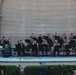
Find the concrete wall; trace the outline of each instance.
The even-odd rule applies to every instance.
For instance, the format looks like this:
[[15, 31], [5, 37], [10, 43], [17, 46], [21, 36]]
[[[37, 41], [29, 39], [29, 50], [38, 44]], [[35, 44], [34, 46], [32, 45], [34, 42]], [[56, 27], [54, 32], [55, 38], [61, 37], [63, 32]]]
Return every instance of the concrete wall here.
[[1, 1], [3, 0], [0, 0], [0, 3], [1, 5]]
[[14, 41], [18, 39], [23, 38], [23, 39], [28, 37], [33, 33], [37, 34], [37, 35], [41, 33], [44, 34], [48, 33], [52, 34], [53, 33], [58, 32], [59, 34], [64, 32], [69, 33], [74, 32], [75, 34], [76, 30], [76, 0], [4, 0], [2, 7], [2, 14], [1, 29], [1, 36], [2, 36], [6, 35], [4, 36], [15, 38], [15, 40], [13, 38], [13, 42]]
[[0, 0], [0, 4], [1, 4], [1, 0]]
[[1, 34], [1, 4], [2, 0], [0, 0], [0, 36]]

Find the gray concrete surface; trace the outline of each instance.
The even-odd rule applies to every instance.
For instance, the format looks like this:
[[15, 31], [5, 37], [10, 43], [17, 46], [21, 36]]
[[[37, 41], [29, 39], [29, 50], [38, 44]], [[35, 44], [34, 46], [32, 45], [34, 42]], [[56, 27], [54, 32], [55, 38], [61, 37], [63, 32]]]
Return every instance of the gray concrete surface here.
[[40, 33], [44, 34], [48, 33], [52, 34], [56, 32], [58, 32], [60, 34], [64, 32], [66, 32], [68, 34], [72, 32], [76, 33], [76, 1], [74, 0], [4, 0], [3, 5], [2, 3], [1, 13], [2, 11], [1, 27], [1, 36], [12, 37], [12, 41], [17, 42], [15, 41], [21, 38], [24, 39], [30, 36], [31, 33], [35, 33], [37, 37]]

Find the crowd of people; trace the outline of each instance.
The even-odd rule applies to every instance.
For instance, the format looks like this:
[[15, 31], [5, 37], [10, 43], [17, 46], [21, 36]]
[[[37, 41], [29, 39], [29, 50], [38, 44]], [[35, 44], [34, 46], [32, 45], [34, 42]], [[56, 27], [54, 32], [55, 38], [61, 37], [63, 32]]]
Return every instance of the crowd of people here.
[[[72, 32], [68, 38], [65, 32], [64, 34], [63, 32], [62, 36], [59, 36], [56, 32], [54, 35], [50, 36], [50, 34], [48, 34], [45, 36], [41, 34], [40, 34], [37, 38], [33, 32], [30, 37], [27, 39], [25, 39], [26, 45], [24, 44], [22, 39], [18, 40], [17, 44], [15, 44], [14, 51], [17, 51], [18, 52], [18, 56], [22, 56], [20, 55], [25, 56], [28, 54], [34, 56], [39, 56], [40, 55], [39, 52], [41, 52], [41, 55], [44, 56], [52, 55], [53, 56], [60, 56], [60, 54], [61, 50], [64, 56], [69, 56], [71, 51], [75, 54], [73, 55], [76, 55], [76, 37]], [[11, 44], [10, 37], [7, 41], [5, 37], [2, 37], [0, 40], [0, 45], [2, 45], [4, 49], [3, 51], [7, 53], [8, 52], [10, 52], [11, 55], [11, 48], [12, 50]], [[49, 55], [48, 53], [49, 51]]]

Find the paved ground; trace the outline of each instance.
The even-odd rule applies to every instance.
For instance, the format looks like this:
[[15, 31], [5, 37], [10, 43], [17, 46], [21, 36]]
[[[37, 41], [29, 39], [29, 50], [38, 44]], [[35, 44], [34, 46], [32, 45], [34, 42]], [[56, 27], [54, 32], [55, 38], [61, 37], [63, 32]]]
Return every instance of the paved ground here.
[[51, 56], [47, 57], [34, 57], [31, 56], [27, 57], [0, 57], [0, 62], [73, 62], [71, 61], [76, 62], [76, 57], [75, 56], [63, 57], [49, 57]]
[[[6, 58], [0, 57], [0, 65], [15, 65], [19, 67], [21, 68], [21, 70], [22, 72], [25, 66], [34, 65], [64, 65], [62, 64], [69, 65], [76, 65], [76, 57], [10, 57]], [[19, 65], [20, 65], [21, 66], [19, 66]]]

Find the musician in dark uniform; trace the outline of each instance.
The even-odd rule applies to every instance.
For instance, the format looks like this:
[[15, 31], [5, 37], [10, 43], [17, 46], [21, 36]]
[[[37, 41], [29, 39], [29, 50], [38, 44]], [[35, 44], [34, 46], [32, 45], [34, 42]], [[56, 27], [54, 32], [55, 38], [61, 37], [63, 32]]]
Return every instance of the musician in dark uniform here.
[[18, 55], [20, 55], [22, 53], [23, 56], [25, 56], [25, 46], [23, 42], [22, 41], [21, 39], [20, 42], [19, 40], [17, 45]]
[[75, 51], [75, 57], [76, 55], [76, 41], [73, 45], [73, 48], [72, 46], [74, 53]]
[[69, 48], [69, 44], [67, 40], [68, 39], [64, 39], [63, 47], [63, 51], [66, 52], [66, 56], [69, 56], [70, 50], [69, 51], [70, 46]]
[[53, 45], [53, 42], [50, 36], [50, 34], [47, 34], [47, 38], [48, 36], [47, 41], [49, 45], [50, 50]]
[[41, 46], [42, 40], [42, 34], [40, 34], [37, 41], [39, 45], [39, 50], [41, 50]]
[[53, 50], [54, 56], [56, 56], [56, 52], [57, 52], [57, 56], [61, 55], [60, 54], [59, 49], [60, 51], [60, 43], [59, 45], [58, 40], [55, 40], [54, 44], [53, 45]]
[[33, 53], [33, 57], [34, 55], [37, 56], [38, 49], [37, 45], [36, 40], [33, 39], [33, 40], [30, 46], [32, 47], [30, 47]]
[[47, 57], [47, 53], [49, 49], [48, 48], [49, 46], [46, 39], [42, 39], [43, 41], [41, 45], [42, 51], [42, 56], [44, 56], [44, 51], [46, 54]]

